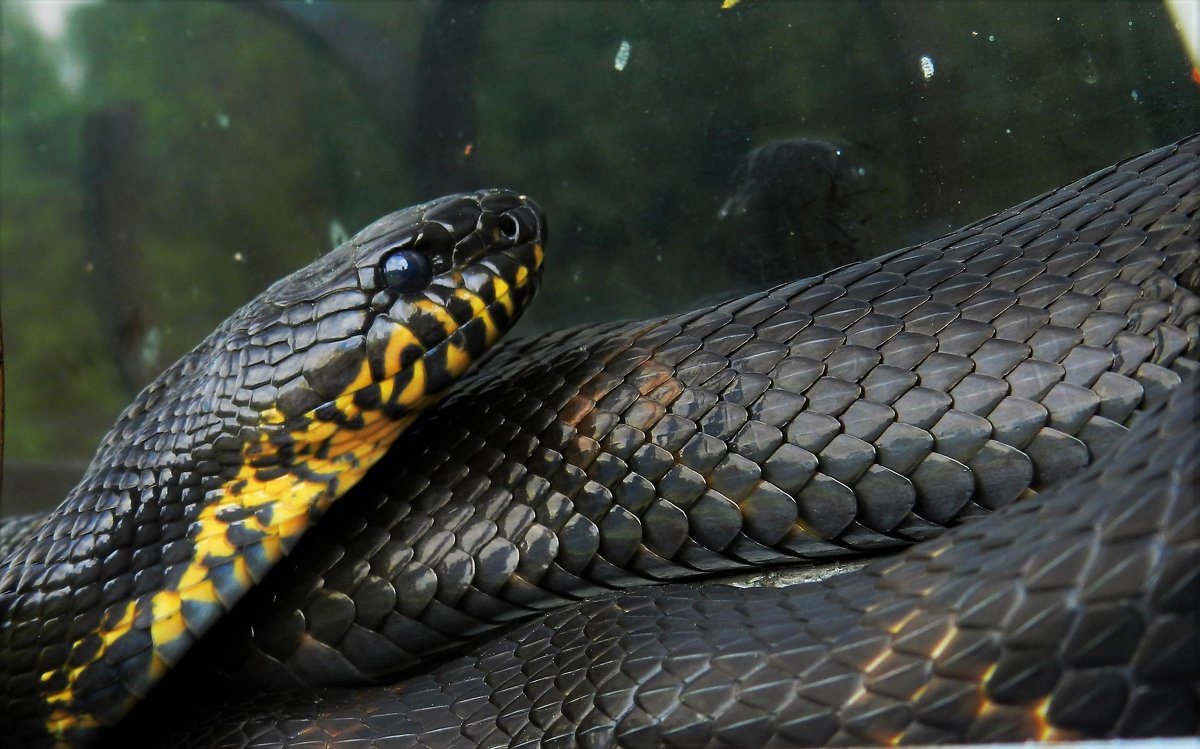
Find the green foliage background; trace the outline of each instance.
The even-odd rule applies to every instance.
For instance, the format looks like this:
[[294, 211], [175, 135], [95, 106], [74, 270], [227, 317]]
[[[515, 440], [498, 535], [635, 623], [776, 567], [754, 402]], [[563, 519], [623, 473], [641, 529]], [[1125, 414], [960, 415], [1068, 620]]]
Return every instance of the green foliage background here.
[[[719, 0], [616, 2], [495, 0], [479, 8], [481, 32], [467, 82], [477, 118], [474, 136], [460, 144], [484, 182], [528, 191], [550, 213], [551, 241], [546, 290], [523, 328], [527, 334], [581, 321], [657, 314], [717, 298], [748, 283], [727, 276], [709, 238], [738, 160], [750, 148], [778, 138], [818, 137], [853, 150], [868, 182], [862, 250], [868, 255], [935, 236], [1122, 157], [1200, 130], [1200, 91], [1171, 20], [1158, 2], [742, 2], [724, 11]], [[166, 365], [271, 280], [306, 262], [378, 215], [426, 198], [411, 126], [439, 106], [404, 89], [375, 91], [309, 36], [250, 5], [219, 2], [87, 2], [71, 6], [61, 38], [38, 33], [36, 3], [5, 2], [0, 40], [0, 300], [7, 359], [6, 461], [37, 480], [6, 479], [5, 502], [14, 509], [59, 498], [131, 393], [109, 351], [84, 247], [82, 137], [84, 118], [113, 105], [133, 104], [141, 120], [138, 249], [145, 270], [144, 302], [155, 318], [146, 356], [156, 369]], [[448, 8], [428, 1], [315, 3], [369, 32], [346, 42], [385, 48], [396, 80], [419, 80], [428, 21]], [[380, 115], [379, 97], [385, 97], [406, 116], [394, 121]], [[631, 46], [626, 69], [616, 71], [613, 59], [623, 41]], [[919, 55], [931, 56], [936, 72], [927, 82], [919, 71]], [[754, 284], [787, 281], [768, 270]], [[436, 38], [456, 53], [453, 30]]]

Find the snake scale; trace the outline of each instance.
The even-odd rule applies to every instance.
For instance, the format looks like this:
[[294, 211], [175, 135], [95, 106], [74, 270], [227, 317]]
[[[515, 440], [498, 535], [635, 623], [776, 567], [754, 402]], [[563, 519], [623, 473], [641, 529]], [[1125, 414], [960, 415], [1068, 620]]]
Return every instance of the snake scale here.
[[[143, 465], [120, 474], [140, 525], [109, 547], [120, 534], [92, 519], [102, 503], [84, 486], [3, 565], [0, 622], [4, 736], [85, 743], [118, 719], [168, 666], [177, 666], [112, 741], [173, 746], [802, 746], [1195, 734], [1200, 716], [1200, 540], [1196, 498], [1196, 361], [1200, 343], [1200, 136], [1129, 160], [932, 242], [680, 316], [583, 328], [501, 346], [436, 407], [409, 375], [396, 387], [409, 397], [359, 400], [379, 421], [292, 394], [280, 419], [248, 423], [214, 460], [212, 446], [192, 441], [188, 460], [214, 463], [211, 488], [181, 513], [149, 509], [155, 491]], [[533, 289], [544, 224], [536, 207], [509, 193], [491, 193], [515, 219], [464, 226], [434, 246], [498, 243]], [[344, 493], [305, 538], [285, 523], [275, 555], [229, 498], [299, 474], [307, 520]], [[772, 565], [823, 567], [867, 555], [883, 560], [789, 588], [744, 590], [697, 580]], [[340, 347], [335, 377], [308, 376], [336, 404], [406, 346]], [[228, 383], [234, 403], [272, 373], [248, 381], [205, 344], [166, 374]], [[110, 466], [129, 440], [129, 418], [153, 426], [185, 412], [150, 388], [126, 414], [94, 465]], [[428, 243], [415, 231], [406, 244], [367, 229], [340, 259], [362, 252], [366, 265]], [[426, 367], [442, 392], [497, 336], [489, 334]], [[347, 433], [387, 434], [351, 451], [358, 484], [328, 465], [328, 445]], [[322, 273], [300, 271], [272, 313], [327, 285], [336, 260], [321, 260]], [[174, 633], [194, 620], [214, 629], [185, 657]], [[261, 429], [282, 431], [272, 462], [255, 464]], [[394, 304], [384, 313], [401, 336], [411, 342], [414, 323]], [[460, 325], [497, 293], [491, 288], [450, 316]], [[79, 580], [99, 569], [116, 581], [88, 596]], [[434, 351], [454, 326], [437, 324], [416, 349]], [[180, 581], [199, 577], [211, 601], [180, 595]], [[279, 410], [279, 387], [252, 402], [270, 415]], [[265, 320], [261, 298], [231, 320]], [[91, 603], [67, 626], [63, 616], [80, 597]], [[386, 225], [422, 220], [432, 208], [415, 209]], [[242, 323], [227, 323], [209, 340], [226, 342]], [[200, 543], [215, 522], [225, 543]]]

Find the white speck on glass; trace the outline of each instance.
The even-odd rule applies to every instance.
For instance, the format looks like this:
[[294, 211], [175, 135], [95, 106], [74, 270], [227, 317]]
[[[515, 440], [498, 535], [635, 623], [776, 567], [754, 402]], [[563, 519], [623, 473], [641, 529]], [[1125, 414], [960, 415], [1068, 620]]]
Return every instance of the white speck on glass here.
[[614, 69], [619, 72], [624, 70], [628, 62], [631, 51], [631, 45], [628, 41], [623, 40], [620, 45], [614, 60]]
[[935, 67], [932, 58], [927, 55], [922, 55], [919, 59], [920, 70], [924, 79], [928, 80], [932, 78], [935, 72]]

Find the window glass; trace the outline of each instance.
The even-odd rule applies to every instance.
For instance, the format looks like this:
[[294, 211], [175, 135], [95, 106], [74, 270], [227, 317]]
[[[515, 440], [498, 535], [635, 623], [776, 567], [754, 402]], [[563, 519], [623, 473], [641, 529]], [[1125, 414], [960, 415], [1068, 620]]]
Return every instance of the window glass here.
[[587, 321], [644, 317], [697, 306], [930, 239], [1124, 157], [1200, 130], [1200, 72], [1186, 50], [1200, 24], [1195, 3], [1074, 1], [768, 2], [764, 0], [427, 2], [414, 3], [4, 2], [0, 48], [0, 297], [6, 360], [5, 513], [54, 505], [77, 479], [100, 436], [137, 390], [251, 296], [385, 212], [449, 192], [495, 185], [533, 195], [549, 215], [550, 241], [544, 290], [517, 333], [528, 335]]

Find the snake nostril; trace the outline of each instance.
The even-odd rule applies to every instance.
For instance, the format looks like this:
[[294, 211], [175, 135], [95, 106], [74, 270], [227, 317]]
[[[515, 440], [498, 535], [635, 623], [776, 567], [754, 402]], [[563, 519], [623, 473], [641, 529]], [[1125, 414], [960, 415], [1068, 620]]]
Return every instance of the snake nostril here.
[[538, 238], [544, 230], [539, 211], [531, 205], [526, 204], [508, 210], [499, 215], [496, 226], [500, 237], [508, 244], [514, 245], [532, 241]]
[[498, 228], [501, 234], [507, 241], [515, 244], [521, 241], [522, 228], [521, 224], [511, 211], [500, 216], [498, 223]]

